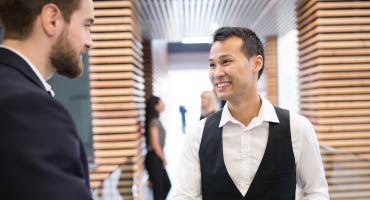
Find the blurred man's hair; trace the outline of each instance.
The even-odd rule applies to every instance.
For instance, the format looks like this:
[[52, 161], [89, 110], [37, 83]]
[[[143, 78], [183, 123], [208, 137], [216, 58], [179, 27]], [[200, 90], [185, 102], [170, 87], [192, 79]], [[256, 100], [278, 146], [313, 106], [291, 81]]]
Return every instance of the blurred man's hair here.
[[69, 22], [73, 12], [79, 9], [81, 0], [0, 0], [0, 23], [4, 29], [4, 39], [13, 39], [22, 40], [26, 39], [31, 34], [34, 23], [37, 17], [41, 12], [42, 8], [47, 4], [51, 3], [56, 5], [60, 10], [65, 21]]

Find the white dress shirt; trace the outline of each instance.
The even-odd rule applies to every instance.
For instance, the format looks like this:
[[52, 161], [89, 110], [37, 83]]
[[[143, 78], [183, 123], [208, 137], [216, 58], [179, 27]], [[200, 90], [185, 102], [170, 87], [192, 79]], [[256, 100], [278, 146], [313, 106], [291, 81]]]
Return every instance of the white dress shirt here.
[[36, 75], [43, 85], [46, 91], [51, 94], [52, 97], [54, 97], [54, 91], [52, 89], [51, 85], [47, 83], [45, 79], [42, 76], [36, 67], [22, 54], [16, 50], [12, 48], [2, 45], [0, 45], [0, 48], [4, 48], [9, 50], [13, 52], [19, 56], [29, 65], [32, 70]]
[[[269, 122], [279, 122], [277, 115], [272, 104], [261, 96], [262, 102], [258, 116], [253, 119], [247, 127], [232, 117], [227, 104], [223, 109], [219, 127], [223, 127], [222, 137], [223, 143], [224, 160], [228, 173], [242, 195], [245, 196], [261, 162], [267, 144], [269, 128]], [[313, 127], [309, 121], [301, 115], [290, 113], [290, 122], [292, 143], [296, 166], [297, 182], [298, 187], [302, 190], [304, 200], [329, 200], [328, 189], [318, 143], [317, 138]], [[198, 200], [202, 199], [201, 188], [201, 180], [199, 156], [199, 149], [205, 122], [205, 118], [199, 122], [195, 130], [188, 135], [184, 144], [176, 185], [176, 190], [174, 199], [181, 200]]]

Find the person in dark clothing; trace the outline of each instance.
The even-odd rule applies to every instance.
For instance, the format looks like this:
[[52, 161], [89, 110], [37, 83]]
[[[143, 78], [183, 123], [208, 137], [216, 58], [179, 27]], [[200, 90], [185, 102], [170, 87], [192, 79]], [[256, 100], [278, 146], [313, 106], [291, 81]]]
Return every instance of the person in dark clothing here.
[[178, 172], [177, 188], [174, 200], [240, 200], [244, 199], [253, 200], [295, 200], [296, 185], [301, 188], [305, 200], [329, 200], [328, 187], [325, 176], [317, 138], [312, 124], [302, 116], [274, 106], [257, 91], [257, 82], [262, 73], [264, 66], [264, 52], [262, 42], [252, 30], [240, 27], [223, 27], [215, 31], [209, 57], [209, 77], [219, 100], [226, 100], [226, 105], [219, 111], [200, 121], [196, 129], [187, 135], [180, 163], [181, 168]]
[[148, 172], [151, 183], [153, 188], [154, 200], [165, 200], [169, 192], [171, 187], [171, 183], [165, 168], [167, 163], [163, 150], [165, 144], [166, 132], [162, 124], [159, 119], [161, 113], [164, 109], [164, 103], [159, 97], [153, 96], [146, 101], [146, 110], [145, 133], [148, 150], [145, 161], [145, 165]]
[[55, 72], [71, 78], [76, 77], [82, 72], [82, 53], [92, 46], [89, 28], [93, 24], [94, 12], [92, 0], [56, 0], [52, 1], [30, 0], [0, 0], [0, 23], [4, 30], [3, 39], [3, 44], [0, 48], [0, 154], [2, 160], [0, 166], [0, 198], [8, 200], [35, 199], [62, 200], [88, 200], [92, 199], [90, 188], [88, 165], [85, 152], [73, 121], [70, 115], [63, 105], [53, 98], [53, 92], [46, 80], [50, 79]]

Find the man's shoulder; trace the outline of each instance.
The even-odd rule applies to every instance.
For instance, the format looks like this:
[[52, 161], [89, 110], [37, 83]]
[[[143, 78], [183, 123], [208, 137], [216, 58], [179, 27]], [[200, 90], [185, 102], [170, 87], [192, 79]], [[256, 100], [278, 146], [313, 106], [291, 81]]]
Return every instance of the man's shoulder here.
[[294, 112], [290, 112], [290, 119], [291, 133], [294, 135], [301, 137], [307, 137], [312, 135], [315, 134], [314, 126], [313, 125], [308, 118], [298, 113]]
[[275, 109], [283, 111], [290, 113], [289, 114], [290, 121], [295, 123], [302, 124], [311, 124], [309, 120], [304, 116], [294, 111], [292, 111], [289, 109], [284, 108], [276, 106], [275, 107], [274, 105]]
[[308, 118], [298, 113], [294, 112], [290, 112], [290, 117], [291, 122], [302, 125], [310, 125], [311, 123], [308, 119]]
[[27, 62], [26, 58], [8, 49], [2, 48], [0, 46], [0, 80], [2, 80], [2, 85], [7, 84], [7, 87], [12, 86], [20, 86], [31, 83], [31, 85], [41, 88], [43, 88], [42, 81], [38, 78], [36, 73], [33, 68], [30, 64], [30, 62]]
[[0, 61], [0, 75], [2, 76], [6, 75], [15, 76], [17, 76], [21, 74], [16, 70], [15, 69], [15, 68], [8, 64], [2, 63]]
[[[31, 124], [37, 124], [39, 125], [45, 123], [48, 125], [41, 129], [44, 130], [53, 127], [69, 127], [74, 126], [72, 118], [66, 108], [60, 103], [51, 97], [47, 92], [42, 90], [38, 88], [32, 88], [27, 87], [23, 88], [16, 88], [17, 91], [5, 91], [1, 93], [0, 98], [0, 120], [4, 122], [5, 121], [9, 121], [9, 124], [24, 124], [23, 126], [25, 127]], [[41, 127], [40, 125], [35, 127]], [[10, 88], [13, 90], [15, 88]]]
[[24, 88], [26, 85], [31, 84], [31, 80], [27, 79], [28, 78], [14, 67], [10, 66], [6, 64], [0, 63], [0, 87], [3, 87], [1, 91], [3, 91], [8, 88], [10, 89], [22, 88]]
[[42, 89], [38, 87], [20, 73], [15, 70], [11, 69], [0, 69], [0, 89], [1, 93], [0, 99], [2, 99], [1, 97], [5, 97], [10, 98], [17, 97], [21, 98], [31, 94], [38, 94], [38, 93], [42, 94]]
[[200, 141], [202, 137], [205, 123], [207, 118], [204, 118], [195, 123], [190, 126], [188, 133], [186, 137], [191, 138], [193, 140], [195, 140]]
[[213, 123], [214, 120], [214, 122], [219, 123], [220, 120], [222, 115], [223, 109], [221, 109], [219, 110], [214, 112], [210, 114], [205, 118], [204, 118], [201, 120], [205, 119], [205, 121], [210, 121], [211, 119]]
[[[1, 109], [10, 110], [14, 108], [29, 106], [29, 110], [36, 109], [43, 107], [47, 107], [51, 108], [60, 107], [56, 100], [51, 97], [47, 92], [33, 83], [25, 77], [20, 74], [11, 70], [7, 73], [0, 69], [0, 92], [1, 90], [0, 99], [0, 105]], [[54, 104], [56, 106], [50, 106]]]
[[[4, 88], [0, 86], [0, 91], [2, 91], [0, 97], [0, 107], [2, 111], [6, 110], [20, 112], [26, 110], [38, 110], [38, 112], [42, 112], [42, 111], [51, 109], [55, 110], [57, 107], [53, 99], [45, 92], [39, 89], [31, 88], [26, 85], [24, 87], [14, 86], [8, 87], [4, 89]], [[0, 83], [1, 85], [1, 80]], [[7, 113], [2, 113], [5, 114]]]
[[291, 129], [294, 132], [306, 132], [308, 129], [311, 130], [313, 126], [309, 119], [301, 114], [294, 111], [276, 106], [275, 107], [274, 105], [275, 109], [285, 112], [289, 113], [289, 117]]

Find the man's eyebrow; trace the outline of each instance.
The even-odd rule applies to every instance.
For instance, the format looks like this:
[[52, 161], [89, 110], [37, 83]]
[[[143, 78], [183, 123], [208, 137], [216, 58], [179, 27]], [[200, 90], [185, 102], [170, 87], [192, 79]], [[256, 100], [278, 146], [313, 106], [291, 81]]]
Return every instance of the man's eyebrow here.
[[223, 59], [227, 58], [231, 56], [230, 54], [225, 54], [223, 55], [222, 55], [217, 58], [209, 58], [208, 61], [209, 62], [216, 60], [220, 58], [224, 58]]
[[229, 54], [225, 54], [218, 57], [223, 58], [224, 58], [232, 56]]

